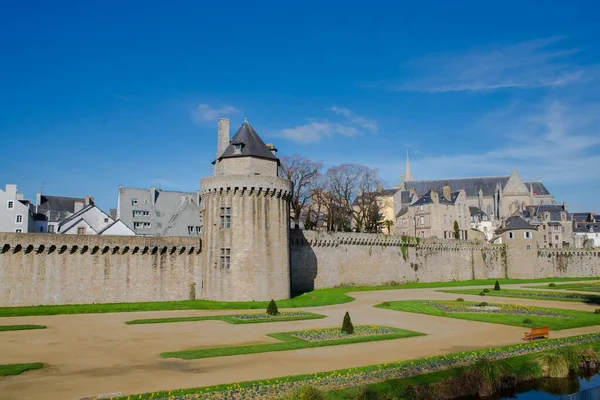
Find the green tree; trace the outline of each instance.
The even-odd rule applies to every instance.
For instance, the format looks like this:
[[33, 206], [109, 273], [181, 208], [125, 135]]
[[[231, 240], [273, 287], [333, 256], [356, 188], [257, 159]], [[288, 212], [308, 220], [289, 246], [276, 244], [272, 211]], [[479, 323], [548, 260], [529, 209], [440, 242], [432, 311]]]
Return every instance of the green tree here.
[[495, 281], [494, 290], [497, 291], [501, 290], [500, 285], [498, 280]]
[[354, 333], [354, 329], [350, 316], [348, 312], [346, 312], [343, 320], [342, 331], [344, 333], [348, 334], [352, 334]]
[[266, 312], [269, 315], [275, 316], [279, 314], [278, 308], [276, 304], [272, 298], [268, 305]]
[[455, 219], [453, 226], [454, 231], [454, 235], [455, 239], [459, 239], [460, 235], [460, 231], [458, 222]]

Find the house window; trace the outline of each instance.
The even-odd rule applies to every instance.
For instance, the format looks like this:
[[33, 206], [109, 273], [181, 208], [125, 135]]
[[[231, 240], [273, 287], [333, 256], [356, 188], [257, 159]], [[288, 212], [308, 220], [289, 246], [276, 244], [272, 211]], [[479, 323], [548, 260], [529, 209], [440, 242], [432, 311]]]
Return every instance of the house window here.
[[15, 233], [22, 233], [22, 229], [17, 229], [16, 228]]
[[195, 228], [196, 232], [196, 234], [200, 234], [201, 228], [200, 226], [196, 226]]
[[11, 200], [10, 199], [7, 203], [7, 209], [13, 209], [14, 207], [14, 202]]
[[188, 234], [191, 235], [198, 235], [200, 232], [200, 226], [188, 226]]
[[23, 215], [19, 214], [17, 214], [15, 219], [15, 223], [18, 224], [24, 223], [23, 222]]
[[513, 232], [509, 232], [508, 235], [509, 239], [514, 239], [514, 234]]
[[143, 210], [133, 210], [133, 217], [142, 217], [149, 216], [149, 211]]
[[424, 209], [423, 205], [420, 205], [419, 208], [420, 211], [423, 211]]
[[86, 228], [84, 227], [78, 227], [77, 232], [78, 235], [85, 235], [86, 233]]
[[109, 222], [109, 219], [108, 218], [104, 218], [104, 222], [107, 223]]
[[48, 229], [47, 232], [50, 233], [54, 233], [54, 225], [48, 225]]
[[234, 154], [240, 154], [242, 149], [242, 144], [235, 144], [234, 147]]
[[43, 232], [44, 230], [43, 226], [40, 226], [40, 232]]
[[221, 270], [222, 269], [230, 269], [230, 248], [221, 248], [220, 263]]
[[531, 249], [531, 246], [529, 245], [526, 246], [528, 251], [529, 250]]
[[444, 239], [447, 239], [447, 231], [444, 231]]
[[559, 236], [557, 235], [555, 235], [555, 240], [558, 241], [559, 240]]
[[231, 227], [231, 208], [229, 207], [221, 207], [220, 210], [221, 210], [220, 214], [221, 220], [221, 228], [225, 228], [226, 229]]
[[151, 224], [150, 222], [134, 222], [134, 229], [146, 229], [150, 228]]
[[132, 206], [134, 206], [138, 204], [138, 199], [133, 198], [132, 200], [131, 198], [131, 202]]
[[527, 239], [531, 239], [532, 237], [532, 236], [531, 232], [527, 231], [525, 232], [524, 233], [524, 238]]
[[426, 217], [422, 216], [420, 218], [420, 223], [421, 225], [425, 225], [425, 218]]
[[544, 238], [544, 242], [547, 242], [547, 236], [545, 235], [542, 237]]

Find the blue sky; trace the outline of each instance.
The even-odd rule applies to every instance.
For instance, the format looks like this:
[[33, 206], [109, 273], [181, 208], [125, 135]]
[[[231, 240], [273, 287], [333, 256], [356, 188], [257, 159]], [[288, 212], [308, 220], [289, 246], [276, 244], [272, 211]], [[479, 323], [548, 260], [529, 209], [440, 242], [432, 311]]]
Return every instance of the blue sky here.
[[599, 2], [510, 1], [496, 2], [382, 2], [272, 1], [268, 2], [128, 1], [29, 1], [3, 3], [0, 19], [0, 134], [4, 143], [0, 165], [0, 185], [15, 183], [31, 199], [41, 187], [46, 194], [73, 196], [93, 195], [101, 208], [115, 207], [118, 185], [195, 191], [202, 176], [210, 175], [216, 148], [216, 122], [219, 116], [231, 118], [232, 135], [246, 117], [266, 142], [274, 142], [282, 155], [300, 154], [332, 165], [351, 161], [378, 168], [389, 187], [399, 182], [407, 149], [411, 155], [413, 176], [418, 179], [509, 174], [515, 167], [524, 179], [541, 179], [560, 202], [567, 200], [570, 211], [600, 210], [600, 45]]

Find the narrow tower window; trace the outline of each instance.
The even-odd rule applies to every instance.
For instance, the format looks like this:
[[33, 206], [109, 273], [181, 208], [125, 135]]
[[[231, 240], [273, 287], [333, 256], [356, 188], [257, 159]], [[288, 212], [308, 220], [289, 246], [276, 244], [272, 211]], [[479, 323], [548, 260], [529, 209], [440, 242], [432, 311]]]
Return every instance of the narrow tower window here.
[[222, 207], [220, 208], [221, 212], [220, 214], [221, 220], [221, 228], [225, 228], [226, 229], [231, 227], [231, 208], [229, 207]]
[[221, 248], [220, 264], [220, 268], [223, 269], [230, 269], [230, 248]]

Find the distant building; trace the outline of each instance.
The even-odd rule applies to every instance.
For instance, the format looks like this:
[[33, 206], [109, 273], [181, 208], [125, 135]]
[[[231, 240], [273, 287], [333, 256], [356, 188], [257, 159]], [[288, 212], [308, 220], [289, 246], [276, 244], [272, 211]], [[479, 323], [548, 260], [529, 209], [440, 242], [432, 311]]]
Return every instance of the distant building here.
[[35, 231], [35, 223], [34, 214], [30, 207], [30, 201], [24, 199], [23, 194], [17, 191], [17, 185], [13, 184], [6, 184], [5, 190], [0, 189], [0, 232], [7, 232], [26, 233]]
[[494, 236], [494, 230], [493, 223], [490, 219], [487, 214], [477, 207], [469, 207], [470, 212], [471, 216], [471, 229], [473, 229], [482, 232], [486, 241], [491, 241]]
[[116, 217], [122, 221], [138, 235], [151, 236], [199, 236], [201, 232], [201, 214], [199, 193], [192, 192], [167, 191], [152, 187], [148, 189], [132, 188], [119, 186], [117, 210]]
[[471, 216], [464, 190], [452, 192], [449, 185], [444, 185], [441, 194], [435, 189], [430, 190], [411, 203], [396, 216], [396, 234], [424, 238], [455, 239], [454, 221], [458, 222], [458, 239], [469, 239], [469, 231], [471, 227]]
[[[378, 187], [376, 191], [360, 194], [354, 201], [352, 206], [355, 214], [368, 219], [367, 215], [361, 215], [371, 203], [372, 203], [377, 205], [376, 210], [380, 218], [381, 225], [379, 226], [378, 231], [381, 232], [388, 233], [388, 226], [390, 233], [393, 232], [394, 216], [394, 195], [397, 189], [385, 189], [382, 187]], [[358, 228], [358, 224], [355, 218], [352, 218], [352, 229]]]
[[572, 213], [573, 225], [573, 246], [577, 248], [590, 247], [600, 247], [600, 216], [592, 212], [588, 212], [584, 213]]
[[567, 210], [566, 204], [561, 205], [547, 205], [527, 206], [521, 215], [532, 225], [537, 227], [538, 235], [538, 246], [541, 248], [557, 248], [570, 247], [573, 240], [573, 223], [571, 214]]
[[60, 222], [57, 229], [57, 233], [64, 234], [93, 235], [107, 235], [134, 236], [135, 232], [132, 230], [120, 220], [114, 220], [95, 205], [91, 204], [71, 215], [68, 219]]
[[32, 209], [39, 221], [36, 232], [40, 232], [57, 233], [59, 224], [68, 219], [74, 214], [80, 211], [86, 207], [94, 204], [94, 197], [86, 196], [81, 198], [58, 196], [53, 196], [37, 193], [36, 198], [36, 205]]

